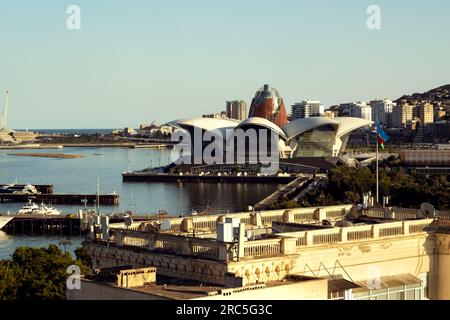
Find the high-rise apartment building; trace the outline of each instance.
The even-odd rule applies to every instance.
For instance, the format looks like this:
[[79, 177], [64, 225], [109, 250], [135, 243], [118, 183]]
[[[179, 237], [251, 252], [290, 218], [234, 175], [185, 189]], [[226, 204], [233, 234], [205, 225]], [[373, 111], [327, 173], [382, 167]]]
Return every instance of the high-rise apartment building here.
[[365, 105], [360, 107], [359, 110], [359, 118], [365, 119], [369, 121], [372, 121], [372, 108], [369, 104], [368, 106], [365, 102]]
[[386, 99], [382, 100], [374, 100], [370, 102], [370, 105], [372, 109], [372, 121], [376, 121], [378, 120], [381, 124], [386, 126], [391, 127], [392, 113], [394, 108], [397, 104], [394, 102], [390, 100]]
[[324, 116], [325, 112], [325, 109], [323, 105], [321, 105], [320, 101], [314, 101], [308, 100], [292, 105], [291, 109], [292, 113], [291, 114], [291, 119], [294, 120], [318, 116]]
[[226, 106], [226, 114], [228, 118], [239, 120], [245, 120], [247, 117], [247, 106], [246, 102], [241, 100], [236, 100], [238, 101], [227, 101]]
[[403, 104], [395, 106], [393, 109], [392, 116], [392, 120], [390, 124], [390, 127], [395, 128], [406, 128], [407, 123], [412, 121], [414, 117], [414, 107], [410, 105], [407, 103], [403, 103]]
[[429, 124], [434, 122], [434, 108], [432, 104], [428, 103], [422, 103], [416, 107], [416, 110], [417, 116], [420, 120], [421, 125], [424, 125]]
[[340, 106], [340, 116], [355, 117], [365, 119], [369, 121], [372, 121], [372, 107], [365, 102], [354, 102], [350, 103], [342, 104]]
[[223, 112], [212, 114], [206, 114], [202, 115], [202, 118], [207, 118], [222, 119], [226, 119], [227, 117], [227, 113], [225, 111], [221, 111]]

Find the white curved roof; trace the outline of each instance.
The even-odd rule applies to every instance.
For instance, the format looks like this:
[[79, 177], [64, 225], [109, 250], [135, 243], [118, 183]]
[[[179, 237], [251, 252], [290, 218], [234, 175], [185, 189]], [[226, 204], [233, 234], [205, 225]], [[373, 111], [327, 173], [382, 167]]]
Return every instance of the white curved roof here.
[[310, 117], [293, 121], [283, 126], [282, 128], [289, 140], [303, 133], [319, 127], [327, 125], [331, 125], [336, 127], [336, 130], [339, 126], [339, 122], [331, 118], [325, 117]]
[[208, 131], [221, 130], [219, 131], [224, 132], [228, 129], [233, 129], [242, 128], [248, 126], [260, 126], [275, 132], [285, 139], [290, 140], [303, 133], [326, 125], [334, 126], [337, 132], [337, 137], [341, 137], [355, 130], [365, 126], [373, 124], [373, 122], [361, 118], [349, 117], [327, 118], [329, 117], [313, 117], [296, 120], [285, 125], [281, 128], [272, 122], [266, 119], [257, 117], [253, 117], [241, 122], [233, 119], [207, 118], [203, 118], [185, 119], [173, 121], [167, 124], [183, 130], [190, 128], [199, 128]]
[[236, 128], [237, 129], [242, 128], [248, 126], [260, 126], [273, 131], [277, 133], [277, 134], [285, 139], [287, 139], [287, 137], [285, 133], [282, 129], [272, 122], [264, 118], [257, 117], [253, 117], [247, 119], [239, 124]]
[[334, 118], [340, 122], [340, 128], [339, 126], [338, 136], [341, 137], [357, 129], [370, 125], [372, 125], [374, 122], [365, 119], [353, 117], [341, 117], [337, 118]]
[[185, 129], [190, 127], [194, 128], [198, 128], [202, 129], [206, 131], [211, 131], [219, 129], [234, 128], [239, 125], [239, 121], [231, 119], [209, 118], [195, 118], [193, 119], [188, 119], [176, 120], [168, 123], [168, 124], [176, 127]]
[[289, 140], [303, 133], [326, 125], [330, 125], [336, 128], [337, 132], [337, 137], [340, 137], [351, 132], [352, 131], [365, 126], [373, 124], [373, 122], [364, 119], [351, 117], [340, 117], [336, 118], [320, 117], [311, 117], [293, 121], [289, 123], [282, 127], [282, 129], [285, 133], [288, 139]]

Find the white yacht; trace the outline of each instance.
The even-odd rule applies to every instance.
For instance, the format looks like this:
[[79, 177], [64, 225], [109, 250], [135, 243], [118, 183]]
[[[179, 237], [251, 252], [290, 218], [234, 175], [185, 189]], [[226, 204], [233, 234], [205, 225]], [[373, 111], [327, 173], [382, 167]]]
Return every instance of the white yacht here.
[[24, 188], [23, 191], [25, 194], [37, 194], [39, 193], [36, 187], [28, 183]]
[[7, 184], [9, 185], [4, 185], [0, 186], [0, 193], [3, 194], [28, 194], [30, 195], [39, 194], [39, 192], [36, 187], [30, 184], [24, 185], [26, 186], [21, 186], [14, 184]]
[[25, 205], [18, 211], [18, 215], [60, 215], [62, 212], [54, 208], [48, 207], [43, 203], [40, 204], [42, 205], [37, 205], [30, 200], [29, 201], [26, 205]]

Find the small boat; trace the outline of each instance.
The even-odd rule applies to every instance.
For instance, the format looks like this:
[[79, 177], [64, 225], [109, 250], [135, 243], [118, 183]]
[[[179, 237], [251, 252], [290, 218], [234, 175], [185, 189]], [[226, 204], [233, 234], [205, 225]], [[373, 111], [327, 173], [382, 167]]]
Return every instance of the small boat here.
[[48, 207], [43, 203], [40, 204], [42, 205], [36, 205], [32, 200], [28, 200], [30, 201], [25, 205], [18, 211], [18, 215], [61, 215], [61, 211], [58, 210], [54, 208]]
[[115, 212], [110, 215], [110, 217], [111, 219], [124, 220], [130, 217], [131, 214], [132, 216], [132, 213], [131, 212], [127, 212], [119, 213], [121, 212], [117, 213]]

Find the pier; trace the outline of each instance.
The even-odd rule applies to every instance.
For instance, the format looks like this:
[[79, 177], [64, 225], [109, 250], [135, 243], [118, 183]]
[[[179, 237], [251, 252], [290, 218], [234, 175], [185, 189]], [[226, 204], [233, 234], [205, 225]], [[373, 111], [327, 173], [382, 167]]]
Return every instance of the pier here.
[[187, 174], [185, 175], [169, 174], [139, 173], [122, 173], [123, 182], [199, 182], [222, 183], [255, 183], [278, 184], [284, 184], [289, 183], [296, 179], [296, 176], [248, 176], [240, 175], [242, 176], [232, 175], [201, 175]]
[[312, 182], [314, 180], [303, 177], [300, 177], [289, 183], [280, 189], [276, 191], [255, 205], [255, 210], [267, 210], [270, 206], [275, 205], [280, 198], [285, 197], [292, 200], [292, 196], [298, 193], [306, 185]]
[[169, 144], [136, 144], [131, 147], [134, 149], [154, 149], [159, 150], [164, 149], [168, 149], [173, 147], [173, 145]]
[[56, 205], [84, 205], [86, 201], [86, 205], [96, 205], [97, 199], [98, 198], [99, 205], [110, 206], [115, 206], [119, 204], [119, 194], [103, 194], [99, 195], [93, 194], [88, 195], [80, 194], [35, 194], [31, 195], [25, 194], [0, 194], [0, 203], [11, 202], [26, 202], [30, 199], [32, 199], [36, 202], [49, 204]]
[[2, 230], [10, 234], [46, 235], [55, 235], [78, 236], [82, 234], [80, 219], [76, 217], [69, 217], [65, 215], [55, 216], [30, 215], [28, 216], [15, 216]]
[[[37, 215], [14, 215], [12, 220], [1, 229], [6, 233], [16, 235], [20, 234], [27, 235], [55, 235], [76, 236], [80, 236], [86, 232], [82, 226], [83, 220], [79, 218], [76, 214], [64, 214], [60, 215], [51, 216]], [[160, 220], [167, 216], [156, 215], [132, 215], [131, 217], [135, 223], [153, 220]], [[124, 218], [112, 215], [109, 221], [112, 224], [117, 224], [124, 223]]]

